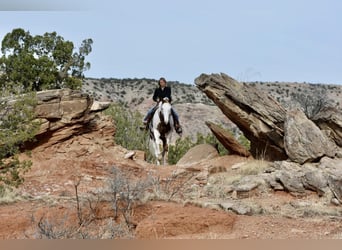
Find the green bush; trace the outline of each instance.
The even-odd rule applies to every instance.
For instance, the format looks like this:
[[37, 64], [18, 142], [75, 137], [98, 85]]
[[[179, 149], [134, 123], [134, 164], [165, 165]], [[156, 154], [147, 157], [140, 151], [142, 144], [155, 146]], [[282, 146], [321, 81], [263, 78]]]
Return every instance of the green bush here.
[[14, 91], [11, 88], [10, 92], [4, 91], [1, 93], [0, 100], [0, 173], [0, 196], [3, 196], [5, 190], [13, 186], [16, 187], [24, 181], [22, 175], [31, 165], [31, 161], [19, 161], [18, 154], [22, 145], [26, 142], [33, 139], [39, 128], [39, 123], [34, 120], [34, 109], [36, 102], [35, 93], [33, 93], [22, 95], [10, 95], [9, 93]]
[[185, 153], [195, 145], [192, 141], [190, 137], [187, 137], [183, 138], [178, 138], [175, 143], [174, 145], [170, 145], [169, 147], [168, 158], [168, 163], [171, 164], [176, 164], [183, 155], [185, 155]]
[[250, 150], [250, 142], [242, 133], [238, 138], [239, 143], [243, 146], [248, 150]]
[[139, 128], [142, 124], [143, 116], [138, 112], [133, 112], [126, 107], [123, 103], [117, 103], [111, 105], [108, 109], [103, 112], [112, 117], [116, 127], [116, 130], [114, 138], [116, 144], [120, 145], [127, 149], [132, 150], [141, 150], [146, 152], [147, 159], [151, 159], [148, 148], [148, 139], [147, 132]]
[[60, 88], [65, 88], [80, 89], [82, 86], [82, 80], [84, 77], [84, 72], [90, 68], [90, 63], [85, 61], [85, 57], [91, 53], [93, 43], [92, 39], [84, 39], [77, 53], [73, 42], [66, 40], [55, 32], [47, 32], [42, 35], [31, 35], [30, 32], [20, 28], [16, 28], [5, 35], [1, 43], [0, 72], [0, 87], [12, 85], [19, 86], [24, 90], [28, 92], [32, 90], [40, 90]]
[[[110, 106], [104, 113], [112, 117], [116, 126], [116, 132], [114, 138], [116, 144], [120, 145], [129, 150], [140, 150], [144, 151], [148, 162], [152, 162], [153, 158], [149, 150], [149, 139], [147, 131], [141, 130], [140, 127], [142, 124], [142, 115], [138, 112], [133, 112], [126, 107], [123, 103], [117, 103]], [[177, 139], [173, 145], [169, 145], [168, 163], [172, 165], [177, 163], [191, 148], [197, 145], [206, 143], [211, 144], [216, 146], [220, 155], [225, 155], [229, 153], [213, 134], [205, 135], [198, 133], [194, 142], [190, 137], [181, 137]], [[250, 145], [249, 141], [243, 136], [239, 136], [238, 141], [248, 149]]]

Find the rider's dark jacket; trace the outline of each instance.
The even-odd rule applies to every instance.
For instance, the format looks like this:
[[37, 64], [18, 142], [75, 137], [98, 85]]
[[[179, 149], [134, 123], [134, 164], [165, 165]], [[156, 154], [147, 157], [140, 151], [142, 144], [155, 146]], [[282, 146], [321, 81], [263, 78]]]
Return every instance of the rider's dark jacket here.
[[173, 101], [172, 100], [171, 95], [171, 88], [167, 86], [162, 89], [161, 87], [156, 88], [154, 92], [153, 99], [155, 102], [159, 102], [157, 101], [164, 99], [162, 98], [167, 97], [169, 98], [169, 102]]

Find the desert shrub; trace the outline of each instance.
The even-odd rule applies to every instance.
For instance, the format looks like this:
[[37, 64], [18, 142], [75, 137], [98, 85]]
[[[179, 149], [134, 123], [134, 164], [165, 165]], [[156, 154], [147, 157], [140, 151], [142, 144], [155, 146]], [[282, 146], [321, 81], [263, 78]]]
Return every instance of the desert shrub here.
[[114, 137], [115, 143], [120, 145], [127, 149], [132, 150], [140, 150], [145, 151], [147, 155], [147, 159], [151, 159], [148, 148], [148, 141], [147, 132], [140, 129], [140, 127], [142, 124], [142, 116], [139, 112], [135, 111], [135, 112], [130, 110], [122, 103], [117, 103], [111, 105], [108, 109], [103, 112], [112, 117], [116, 127], [116, 131]]
[[175, 169], [172, 174], [165, 178], [160, 176], [150, 176], [150, 180], [152, 181], [152, 189], [153, 195], [147, 198], [153, 199], [162, 200], [168, 201], [175, 200], [181, 198], [183, 201], [186, 196], [194, 187], [192, 184], [192, 180], [196, 173], [180, 173]]
[[133, 227], [132, 217], [133, 209], [134, 205], [139, 203], [143, 201], [146, 197], [149, 191], [152, 186], [152, 179], [148, 176], [145, 178], [141, 178], [134, 180], [134, 177], [130, 176], [126, 173], [120, 170], [119, 168], [113, 167], [112, 171], [113, 177], [110, 181], [109, 186], [112, 199], [112, 205], [114, 212], [114, 219], [117, 219], [119, 215], [124, 218], [126, 225], [130, 231]]
[[136, 103], [138, 99], [137, 98], [133, 98], [131, 101], [131, 103]]
[[250, 150], [250, 142], [242, 133], [238, 138], [239, 143], [243, 146], [248, 150]]
[[242, 165], [240, 167], [237, 172], [242, 176], [253, 175], [257, 175], [265, 171], [270, 165], [270, 163], [266, 161], [262, 160], [250, 160], [252, 161], [248, 161]]
[[31, 161], [19, 161], [18, 154], [23, 143], [33, 139], [39, 128], [39, 123], [34, 120], [34, 109], [36, 102], [35, 94], [33, 93], [18, 95], [13, 94], [13, 89], [8, 91], [4, 90], [1, 94], [0, 99], [0, 196], [5, 195], [5, 190], [12, 187], [18, 187], [24, 180], [22, 175], [31, 165]]
[[[72, 219], [72, 214], [67, 215], [63, 218], [58, 220], [54, 219], [52, 220], [42, 216], [37, 224], [39, 238], [46, 239], [84, 239], [109, 238], [131, 238], [133, 233], [134, 225], [133, 219], [134, 213], [134, 207], [144, 202], [151, 192], [153, 182], [150, 176], [143, 178], [136, 178], [127, 171], [126, 173], [113, 165], [110, 177], [106, 183], [104, 192], [96, 195], [88, 196], [82, 196], [78, 191], [80, 180], [74, 184], [75, 190], [76, 210], [73, 212], [77, 214], [77, 220]], [[98, 212], [101, 208], [101, 204], [108, 201], [111, 203], [112, 212], [109, 216], [108, 224], [101, 227], [102, 230], [93, 230], [97, 227], [96, 222], [104, 218], [98, 217]]]
[[169, 147], [168, 158], [168, 163], [171, 164], [176, 164], [183, 155], [190, 149], [194, 146], [196, 145], [191, 139], [190, 137], [187, 137], [183, 138], [178, 138], [175, 143], [174, 145], [170, 145]]
[[[117, 103], [112, 105], [106, 110], [103, 112], [113, 118], [116, 128], [116, 132], [114, 137], [115, 143], [120, 145], [129, 150], [140, 150], [145, 152], [147, 161], [151, 162], [153, 158], [150, 152], [148, 142], [149, 142], [148, 131], [141, 130], [142, 120], [142, 115], [136, 111], [134, 112], [130, 110], [122, 103]], [[174, 144], [169, 146], [168, 163], [171, 164], [176, 164], [180, 158], [184, 156], [187, 151], [193, 147], [200, 144], [206, 143], [214, 145], [217, 149], [220, 155], [228, 154], [228, 152], [212, 133], [205, 135], [198, 133], [195, 141], [189, 137], [181, 137], [176, 140]], [[238, 139], [239, 142], [248, 149], [250, 148], [250, 142], [241, 134]]]
[[[33, 223], [37, 224], [37, 231], [35, 235], [38, 239], [128, 239], [133, 238], [135, 225], [134, 218], [135, 207], [148, 200], [153, 188], [154, 183], [153, 179], [149, 175], [144, 178], [136, 178], [127, 171], [126, 173], [113, 165], [111, 175], [105, 185], [104, 192], [100, 192], [95, 195], [86, 194], [81, 195], [78, 190], [80, 183], [80, 179], [74, 183], [75, 191], [75, 203], [77, 204], [61, 216], [57, 216], [53, 217], [44, 215], [37, 220], [34, 216], [32, 219]], [[108, 202], [111, 204], [111, 211], [106, 218], [102, 217], [100, 211], [102, 208], [103, 204]], [[102, 223], [98, 224], [99, 221], [105, 221], [106, 223]]]
[[112, 215], [105, 219], [105, 223], [100, 226], [97, 222], [104, 219], [98, 216], [103, 200], [102, 194], [98, 194], [96, 197], [87, 195], [89, 197], [80, 196], [76, 189], [80, 183], [75, 183], [75, 191], [76, 207], [69, 207], [69, 210], [61, 216], [54, 216], [44, 215], [38, 219], [32, 216], [32, 223], [37, 224], [37, 230], [33, 237], [40, 239], [99, 239], [132, 238], [132, 234], [125, 223], [126, 222], [116, 221]]
[[151, 96], [152, 94], [153, 96], [154, 91], [155, 90], [151, 88], [147, 90], [147, 95]]
[[317, 89], [313, 94], [301, 92], [299, 88], [297, 92], [293, 92], [291, 95], [292, 100], [300, 106], [300, 107], [309, 119], [311, 119], [323, 109], [327, 107], [331, 107], [334, 106], [333, 101], [334, 100], [329, 99], [327, 94], [327, 90], [324, 88], [319, 88], [317, 85]]
[[138, 104], [141, 104], [144, 100], [145, 98], [144, 97], [140, 97], [139, 102], [138, 100]]

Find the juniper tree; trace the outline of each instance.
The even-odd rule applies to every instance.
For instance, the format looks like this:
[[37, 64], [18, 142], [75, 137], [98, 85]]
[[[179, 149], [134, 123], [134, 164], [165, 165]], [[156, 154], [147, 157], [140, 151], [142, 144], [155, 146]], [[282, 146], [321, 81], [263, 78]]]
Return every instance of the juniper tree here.
[[74, 51], [75, 49], [73, 42], [66, 40], [55, 32], [47, 32], [42, 35], [32, 36], [29, 31], [18, 28], [7, 34], [6, 34], [2, 41], [1, 48], [2, 55], [0, 59], [0, 87], [9, 86], [19, 86], [23, 89], [29, 91], [33, 89], [38, 90], [50, 89], [66, 87], [74, 89], [80, 88], [82, 84], [83, 73], [90, 68], [90, 63], [85, 61], [85, 57], [92, 51], [92, 39], [84, 39], [77, 52]]

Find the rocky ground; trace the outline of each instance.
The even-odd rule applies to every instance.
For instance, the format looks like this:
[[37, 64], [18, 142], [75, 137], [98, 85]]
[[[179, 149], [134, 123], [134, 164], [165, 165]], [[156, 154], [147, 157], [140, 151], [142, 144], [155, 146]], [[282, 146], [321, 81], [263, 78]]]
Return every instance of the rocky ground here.
[[[341, 216], [342, 212], [339, 179], [335, 182], [334, 176], [339, 177], [341, 160], [336, 160], [332, 166], [329, 159], [320, 159], [322, 166], [289, 165], [285, 162], [276, 169], [270, 162], [233, 155], [219, 156], [211, 145], [201, 145], [190, 150], [176, 165], [158, 166], [145, 162], [143, 153], [138, 151], [129, 151], [115, 144], [112, 137], [115, 130], [111, 120], [104, 117], [92, 109], [92, 101], [88, 96], [68, 91], [54, 91], [41, 94], [37, 115], [45, 120], [38, 137], [38, 143], [31, 147], [30, 155], [22, 154], [20, 158], [32, 161], [32, 167], [25, 174], [25, 183], [8, 193], [0, 200], [0, 239], [84, 238], [109, 239], [113, 238], [138, 239], [342, 239]], [[191, 102], [181, 102], [175, 105], [180, 114], [185, 136], [194, 136], [198, 132], [208, 131], [205, 121], [211, 121], [217, 124], [228, 124], [227, 119], [217, 107]], [[142, 114], [153, 104], [151, 100], [146, 99], [135, 105]], [[317, 177], [324, 177], [322, 168], [329, 172], [330, 183]], [[303, 176], [311, 191], [303, 188]], [[317, 168], [321, 171], [315, 176]], [[199, 118], [205, 114], [205, 120]], [[280, 184], [275, 178], [281, 179]]]
[[[218, 157], [214, 154], [208, 154], [208, 148], [202, 149], [202, 154], [197, 151], [192, 155], [188, 154], [179, 165], [158, 166], [145, 162], [141, 152], [135, 152], [135, 156], [128, 158], [128, 151], [120, 146], [108, 143], [108, 138], [102, 138], [97, 134], [87, 133], [46, 148], [42, 145], [33, 149], [30, 156], [22, 154], [21, 159], [30, 159], [33, 164], [31, 168], [25, 175], [25, 183], [5, 197], [0, 204], [0, 239], [75, 238], [86, 238], [193, 239], [342, 239], [341, 207], [327, 203], [325, 199], [309, 192], [301, 196], [295, 196], [283, 191], [276, 192], [267, 188], [259, 189], [240, 195], [225, 189], [227, 182], [232, 182], [242, 174], [241, 167], [255, 160], [232, 155]], [[125, 197], [120, 195], [126, 192], [130, 194], [126, 201], [132, 201], [131, 206], [126, 206]], [[246, 170], [243, 175], [249, 175]]]

